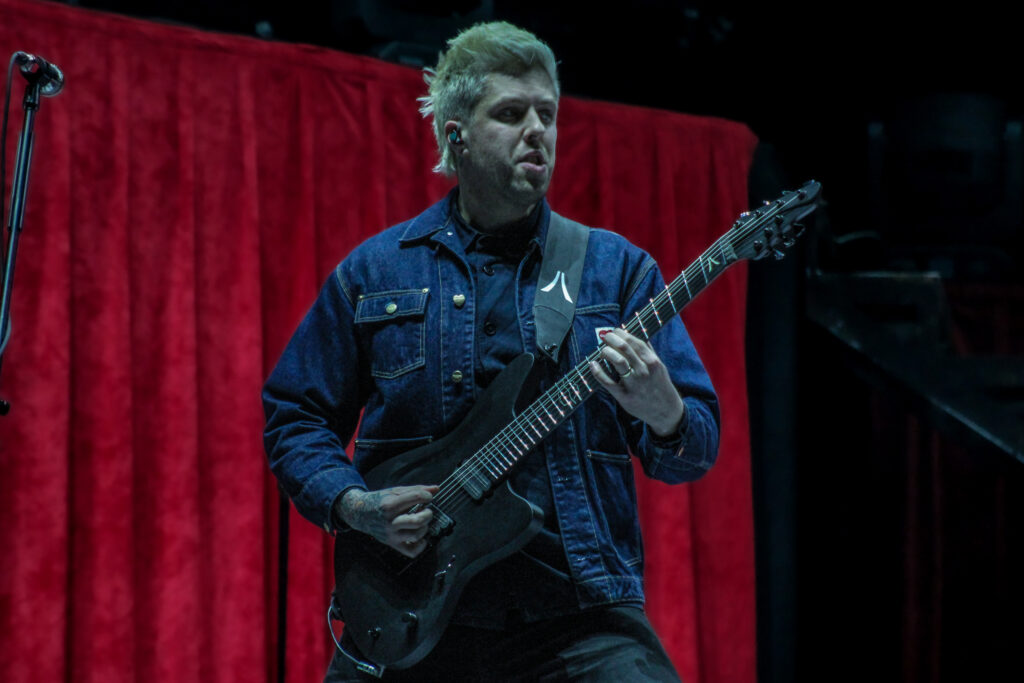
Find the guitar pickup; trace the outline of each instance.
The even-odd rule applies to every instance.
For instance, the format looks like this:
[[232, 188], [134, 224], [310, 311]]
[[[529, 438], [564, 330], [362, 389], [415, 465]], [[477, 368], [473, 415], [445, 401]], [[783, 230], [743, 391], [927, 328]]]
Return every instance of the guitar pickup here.
[[433, 517], [429, 525], [429, 534], [433, 537], [437, 537], [449, 533], [455, 523], [453, 519], [438, 508], [432, 504], [429, 506], [433, 513]]

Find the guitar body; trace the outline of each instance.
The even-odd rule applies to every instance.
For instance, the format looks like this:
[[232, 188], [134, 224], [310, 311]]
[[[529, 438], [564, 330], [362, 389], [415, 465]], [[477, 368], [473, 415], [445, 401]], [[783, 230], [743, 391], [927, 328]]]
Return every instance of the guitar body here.
[[[368, 536], [357, 532], [342, 533], [336, 537], [334, 558], [337, 601], [347, 630], [364, 656], [376, 664], [396, 668], [409, 668], [429, 653], [443, 633], [466, 584], [477, 572], [522, 548], [539, 530], [544, 519], [541, 511], [502, 483], [477, 500], [467, 495], [437, 506], [451, 522], [417, 558], [409, 559]], [[533, 356], [525, 353], [510, 364], [487, 389], [461, 424], [444, 438], [385, 461], [363, 476], [371, 491], [394, 486], [441, 483], [513, 418], [514, 407], [533, 364]]]

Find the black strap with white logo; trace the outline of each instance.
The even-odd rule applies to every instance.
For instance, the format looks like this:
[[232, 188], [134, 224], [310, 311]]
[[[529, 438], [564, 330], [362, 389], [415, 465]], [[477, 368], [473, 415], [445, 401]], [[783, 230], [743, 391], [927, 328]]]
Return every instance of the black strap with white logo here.
[[589, 234], [589, 230], [586, 226], [559, 215], [552, 210], [545, 244], [534, 304], [537, 346], [542, 353], [556, 362], [562, 344], [571, 326], [576, 306]]

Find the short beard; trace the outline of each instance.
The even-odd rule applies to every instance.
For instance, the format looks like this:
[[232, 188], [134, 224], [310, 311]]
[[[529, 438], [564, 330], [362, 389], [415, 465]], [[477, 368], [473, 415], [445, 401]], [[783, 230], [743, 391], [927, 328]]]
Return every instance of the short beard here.
[[[499, 207], [508, 208], [507, 214], [500, 219], [504, 222], [515, 220], [525, 215], [545, 196], [550, 184], [550, 171], [540, 186], [535, 185], [524, 176], [516, 177], [513, 172], [499, 179], [492, 169], [463, 169], [459, 172], [460, 182], [467, 176], [466, 171], [470, 171], [468, 175], [474, 178], [483, 178], [484, 182], [475, 184], [471, 183], [468, 188], [478, 205], [492, 209]], [[483, 197], [479, 194], [483, 188], [487, 188], [487, 195]], [[492, 217], [499, 218], [493, 212]]]

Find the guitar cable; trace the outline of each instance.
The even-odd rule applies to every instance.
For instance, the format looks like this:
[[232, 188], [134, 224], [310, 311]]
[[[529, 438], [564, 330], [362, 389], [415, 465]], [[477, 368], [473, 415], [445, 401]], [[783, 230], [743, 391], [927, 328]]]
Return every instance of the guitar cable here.
[[366, 673], [379, 679], [383, 676], [386, 667], [380, 667], [358, 659], [346, 651], [339, 642], [335, 634], [332, 622], [333, 598], [328, 606], [327, 615], [327, 626], [333, 641], [338, 651], [352, 662], [360, 672]]

